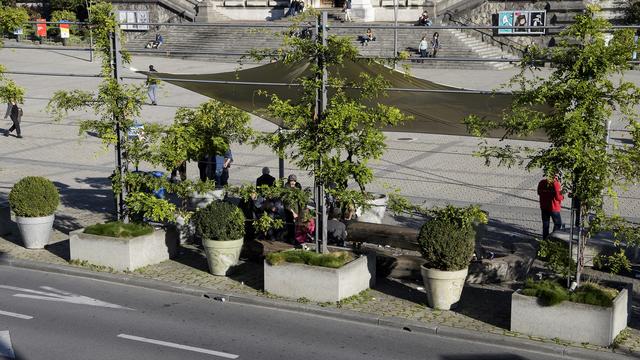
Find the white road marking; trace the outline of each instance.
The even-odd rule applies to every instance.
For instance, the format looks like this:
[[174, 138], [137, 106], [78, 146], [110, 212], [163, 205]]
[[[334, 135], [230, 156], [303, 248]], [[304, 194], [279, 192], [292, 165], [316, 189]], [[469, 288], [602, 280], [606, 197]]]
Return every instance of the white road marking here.
[[230, 359], [236, 359], [240, 356], [238, 355], [222, 352], [200, 348], [184, 345], [168, 342], [141, 337], [130, 335], [124, 334], [120, 334], [116, 337], [137, 341], [149, 343], [157, 345], [175, 348], [185, 350], [207, 354]]
[[135, 310], [130, 308], [102, 301], [84, 296], [71, 293], [46, 286], [39, 287], [50, 292], [47, 292], [23, 288], [4, 285], [0, 285], [0, 289], [5, 289], [17, 291], [22, 293], [12, 295], [16, 297], [36, 299], [50, 301], [62, 302], [85, 305], [118, 309], [131, 310]]
[[32, 319], [33, 317], [28, 315], [24, 315], [22, 314], [4, 311], [0, 310], [0, 315], [10, 316], [13, 317], [23, 319]]
[[0, 357], [4, 357], [10, 359], [15, 359], [15, 354], [12, 347], [9, 331], [0, 331]]

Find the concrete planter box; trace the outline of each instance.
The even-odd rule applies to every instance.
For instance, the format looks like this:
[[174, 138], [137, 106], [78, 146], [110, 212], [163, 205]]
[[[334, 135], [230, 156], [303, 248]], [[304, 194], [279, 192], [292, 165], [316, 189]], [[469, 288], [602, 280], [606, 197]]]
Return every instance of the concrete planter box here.
[[586, 343], [603, 346], [611, 345], [616, 336], [627, 326], [628, 306], [628, 290], [624, 288], [614, 300], [613, 306], [609, 308], [566, 301], [554, 306], [544, 307], [537, 303], [537, 298], [523, 295], [519, 291], [512, 293], [511, 314], [511, 331], [548, 338], [556, 338], [581, 343]]
[[225, 195], [225, 189], [217, 189], [204, 193], [200, 193], [194, 192], [189, 198], [189, 205], [191, 209], [196, 210], [200, 208], [204, 208], [205, 207], [212, 202], [218, 200], [223, 200]]
[[387, 196], [383, 194], [374, 194], [375, 199], [367, 201], [370, 207], [366, 209], [360, 208], [356, 209], [356, 216], [357, 221], [362, 222], [366, 222], [370, 223], [381, 224], [383, 220], [386, 211], [388, 200]]
[[375, 255], [362, 255], [344, 266], [337, 269], [301, 264], [287, 263], [275, 266], [270, 265], [264, 260], [264, 290], [273, 294], [293, 299], [304, 298], [317, 302], [335, 302], [359, 293], [375, 285]]
[[151, 234], [130, 238], [118, 238], [88, 234], [84, 233], [84, 228], [70, 232], [70, 260], [86, 261], [92, 264], [110, 267], [119, 271], [127, 270], [131, 271], [145, 266], [159, 263], [173, 257], [177, 251], [178, 237], [177, 232], [173, 229], [166, 231], [162, 229], [156, 230]]

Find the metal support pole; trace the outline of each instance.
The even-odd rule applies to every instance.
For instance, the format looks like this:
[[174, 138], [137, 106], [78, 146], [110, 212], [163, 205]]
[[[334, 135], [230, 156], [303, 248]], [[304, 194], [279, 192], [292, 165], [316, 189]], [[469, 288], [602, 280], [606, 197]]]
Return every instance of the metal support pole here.
[[[284, 179], [285, 175], [284, 162], [284, 158], [283, 156], [279, 156], [278, 171], [278, 178], [279, 180]], [[278, 131], [281, 132], [282, 132], [282, 128], [279, 128]], [[280, 148], [282, 152], [282, 150], [284, 149]]]
[[394, 55], [393, 53], [394, 61], [394, 69], [397, 69], [397, 62], [396, 60], [398, 56], [398, 31], [397, 27], [398, 23], [398, 0], [394, 0]]
[[567, 268], [567, 288], [571, 288], [571, 269], [570, 264], [573, 258], [573, 246], [574, 234], [574, 230], [575, 202], [576, 204], [575, 198], [572, 197], [571, 202], [570, 228], [569, 236], [569, 265]]
[[[316, 178], [314, 180], [315, 192], [314, 190], [316, 209], [316, 225], [315, 234], [316, 252], [327, 253], [327, 232], [326, 225], [327, 219], [325, 190], [321, 179]], [[319, 68], [322, 69], [321, 82], [320, 88], [316, 93], [316, 105], [314, 113], [314, 120], [319, 123], [322, 119], [327, 103], [327, 95], [328, 75], [323, 55], [321, 54], [317, 59]], [[327, 29], [328, 17], [327, 12], [322, 12], [316, 23], [316, 41], [320, 42], [324, 48], [327, 46]], [[323, 165], [319, 159], [316, 169], [318, 169]]]
[[93, 52], [93, 44], [92, 29], [90, 24], [91, 22], [91, 18], [90, 1], [85, 0], [85, 5], [87, 6], [88, 18], [88, 23], [90, 39], [89, 56], [90, 54], [90, 62], [93, 62], [93, 57], [94, 59]]
[[[120, 186], [121, 190], [117, 199], [117, 219], [126, 223], [128, 222], [128, 217], [125, 210], [124, 200], [126, 196], [127, 189], [124, 177], [126, 173], [126, 164], [123, 163], [122, 144], [122, 131], [120, 121], [114, 113], [114, 119], [116, 123], [116, 134], [117, 138], [116, 149], [116, 173], [120, 179]], [[122, 66], [122, 60], [120, 50], [120, 43], [119, 34], [117, 30], [112, 33], [111, 40], [112, 38], [111, 47], [113, 77], [116, 82], [120, 84], [119, 71]]]

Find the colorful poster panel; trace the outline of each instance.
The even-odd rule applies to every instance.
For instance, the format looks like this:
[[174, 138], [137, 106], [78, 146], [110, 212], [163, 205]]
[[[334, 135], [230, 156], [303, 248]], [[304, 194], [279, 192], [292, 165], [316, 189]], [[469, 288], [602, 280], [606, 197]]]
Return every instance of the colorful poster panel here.
[[528, 33], [528, 29], [527, 29], [529, 21], [528, 22], [528, 17], [529, 13], [526, 11], [514, 11], [513, 14], [514, 21], [514, 25], [513, 26], [515, 27], [513, 31], [515, 33]]
[[529, 33], [534, 34], [544, 34], [545, 32], [544, 27], [546, 23], [546, 11], [531, 11], [529, 15], [529, 27], [530, 25]]
[[508, 27], [510, 28], [502, 29], [498, 29], [498, 34], [510, 34], [514, 31], [510, 27], [514, 26], [513, 25], [513, 11], [501, 11], [503, 12], [499, 12], [499, 27]]

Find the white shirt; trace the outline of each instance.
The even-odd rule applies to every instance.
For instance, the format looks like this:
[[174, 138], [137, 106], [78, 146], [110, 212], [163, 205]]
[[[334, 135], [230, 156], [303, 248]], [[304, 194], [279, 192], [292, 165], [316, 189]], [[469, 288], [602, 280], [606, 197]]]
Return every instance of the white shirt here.
[[428, 42], [425, 38], [423, 41], [422, 39], [419, 45], [419, 49], [422, 50], [427, 50], [429, 45], [428, 46]]

